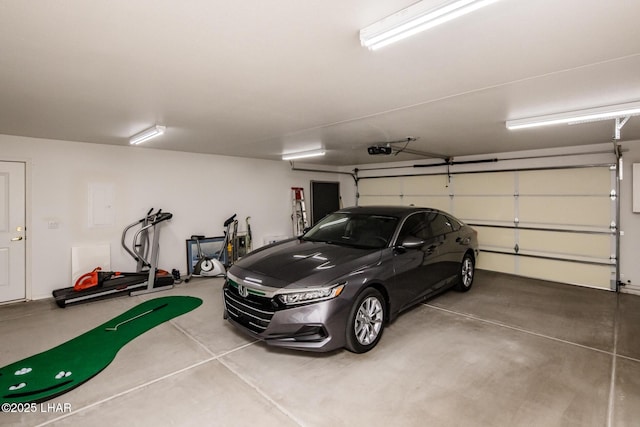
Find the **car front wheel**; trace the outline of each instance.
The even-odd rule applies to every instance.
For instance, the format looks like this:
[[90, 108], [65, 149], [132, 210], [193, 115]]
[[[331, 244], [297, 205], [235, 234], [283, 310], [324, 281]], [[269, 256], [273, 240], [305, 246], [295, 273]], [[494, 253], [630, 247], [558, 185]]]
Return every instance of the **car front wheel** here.
[[375, 347], [381, 337], [384, 328], [385, 310], [385, 302], [380, 292], [373, 288], [368, 288], [359, 295], [351, 310], [347, 325], [346, 337], [347, 349], [355, 353], [363, 353], [368, 351]]
[[456, 288], [457, 291], [464, 292], [468, 291], [471, 287], [473, 283], [475, 268], [473, 259], [470, 254], [466, 254], [460, 266]]

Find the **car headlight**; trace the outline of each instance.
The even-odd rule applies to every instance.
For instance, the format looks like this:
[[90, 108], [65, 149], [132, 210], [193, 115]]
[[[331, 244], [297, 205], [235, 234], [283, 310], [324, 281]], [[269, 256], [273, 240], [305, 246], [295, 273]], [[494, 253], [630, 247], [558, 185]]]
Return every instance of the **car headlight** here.
[[290, 292], [279, 294], [278, 297], [283, 304], [288, 305], [295, 305], [332, 299], [340, 295], [344, 288], [345, 284], [341, 283], [330, 287], [321, 288], [317, 288], [295, 292]]

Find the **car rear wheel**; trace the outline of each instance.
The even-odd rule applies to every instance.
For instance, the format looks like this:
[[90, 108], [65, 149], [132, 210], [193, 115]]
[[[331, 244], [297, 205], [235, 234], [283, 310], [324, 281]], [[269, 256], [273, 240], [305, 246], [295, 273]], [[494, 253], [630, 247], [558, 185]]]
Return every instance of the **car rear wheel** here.
[[355, 353], [363, 353], [368, 351], [375, 347], [381, 337], [384, 328], [385, 310], [385, 302], [380, 292], [373, 288], [368, 288], [361, 293], [352, 307], [348, 321], [346, 335], [346, 348]]
[[461, 264], [458, 276], [458, 281], [456, 286], [456, 290], [461, 292], [465, 292], [469, 290], [473, 284], [474, 274], [475, 270], [474, 261], [471, 255], [467, 254], [466, 253]]

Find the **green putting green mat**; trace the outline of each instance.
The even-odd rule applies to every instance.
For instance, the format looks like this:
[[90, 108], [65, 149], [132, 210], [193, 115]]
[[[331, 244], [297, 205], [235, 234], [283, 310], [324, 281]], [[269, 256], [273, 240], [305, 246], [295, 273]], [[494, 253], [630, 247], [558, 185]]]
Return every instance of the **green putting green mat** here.
[[193, 310], [202, 304], [202, 299], [184, 296], [168, 296], [154, 299], [141, 304], [97, 327], [75, 338], [49, 350], [0, 368], [0, 403], [39, 403], [53, 398], [67, 392], [92, 378], [108, 366], [121, 348], [133, 339], [164, 322]]

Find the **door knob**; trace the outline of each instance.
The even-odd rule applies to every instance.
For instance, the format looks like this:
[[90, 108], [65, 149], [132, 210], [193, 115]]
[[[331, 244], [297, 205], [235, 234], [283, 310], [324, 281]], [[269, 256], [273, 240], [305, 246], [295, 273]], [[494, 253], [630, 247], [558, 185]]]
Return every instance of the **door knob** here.
[[21, 236], [17, 237], [15, 237], [10, 240], [12, 241], [18, 241], [23, 240], [23, 237]]

